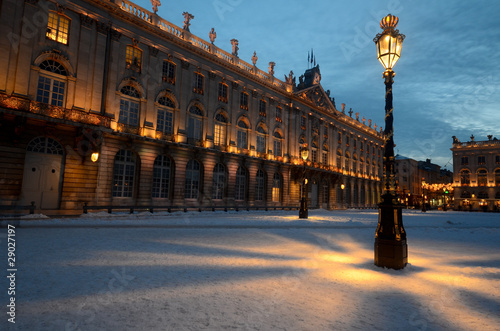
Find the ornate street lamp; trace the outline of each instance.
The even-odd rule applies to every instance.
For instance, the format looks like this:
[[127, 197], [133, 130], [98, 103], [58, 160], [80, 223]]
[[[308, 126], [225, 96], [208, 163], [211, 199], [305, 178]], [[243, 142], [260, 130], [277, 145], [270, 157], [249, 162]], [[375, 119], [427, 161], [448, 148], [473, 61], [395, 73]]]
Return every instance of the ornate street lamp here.
[[386, 88], [385, 99], [385, 127], [384, 132], [385, 140], [384, 159], [383, 157], [384, 171], [383, 179], [384, 191], [382, 197], [382, 201], [379, 205], [379, 219], [375, 237], [374, 254], [375, 265], [395, 269], [401, 269], [405, 267], [407, 263], [407, 247], [406, 234], [402, 220], [402, 205], [397, 201], [395, 179], [395, 165], [393, 131], [393, 102], [392, 90], [393, 78], [395, 74], [392, 69], [400, 57], [402, 44], [405, 37], [396, 28], [398, 21], [397, 17], [390, 14], [381, 20], [380, 26], [384, 30], [374, 38], [377, 50], [377, 58], [381, 62], [385, 69], [383, 76]]
[[307, 188], [306, 167], [306, 163], [309, 153], [309, 151], [306, 144], [305, 143], [300, 152], [301, 157], [303, 160], [304, 167], [303, 168], [303, 176], [302, 196], [300, 201], [299, 218], [302, 218], [307, 219], [308, 217], [307, 196]]

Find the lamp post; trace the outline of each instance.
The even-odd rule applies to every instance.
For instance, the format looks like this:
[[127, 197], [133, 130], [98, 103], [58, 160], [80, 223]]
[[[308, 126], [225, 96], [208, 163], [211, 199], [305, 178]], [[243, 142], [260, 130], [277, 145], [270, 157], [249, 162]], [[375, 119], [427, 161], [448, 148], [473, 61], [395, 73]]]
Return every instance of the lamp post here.
[[303, 160], [304, 167], [303, 168], [303, 176], [302, 196], [300, 201], [299, 218], [307, 219], [308, 217], [307, 196], [307, 188], [306, 167], [306, 161], [308, 157], [309, 153], [309, 151], [305, 143], [300, 152], [301, 157]]
[[390, 14], [381, 20], [380, 26], [384, 30], [374, 38], [377, 50], [377, 58], [381, 62], [385, 69], [383, 76], [385, 83], [386, 90], [385, 97], [385, 127], [384, 131], [385, 141], [385, 147], [383, 160], [384, 168], [383, 182], [384, 190], [382, 197], [382, 201], [379, 205], [379, 220], [375, 236], [374, 253], [375, 265], [395, 269], [401, 269], [406, 266], [408, 253], [406, 235], [402, 220], [402, 205], [397, 201], [395, 179], [395, 165], [393, 131], [393, 102], [392, 90], [393, 78], [395, 74], [392, 69], [400, 56], [402, 44], [405, 37], [396, 28], [398, 21], [397, 17]]

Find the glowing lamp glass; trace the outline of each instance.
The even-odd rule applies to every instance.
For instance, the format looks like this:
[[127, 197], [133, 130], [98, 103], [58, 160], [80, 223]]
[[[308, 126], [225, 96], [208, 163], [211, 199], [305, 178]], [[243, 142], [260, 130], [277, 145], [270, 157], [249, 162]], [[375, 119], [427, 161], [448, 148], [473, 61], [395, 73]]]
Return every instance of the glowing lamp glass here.
[[386, 70], [391, 70], [399, 59], [401, 54], [403, 39], [400, 35], [393, 35], [390, 33], [386, 33], [381, 36], [376, 43], [377, 51], [377, 57]]
[[304, 161], [306, 161], [308, 157], [309, 153], [309, 150], [307, 148], [303, 148], [301, 151], [301, 156]]
[[91, 158], [92, 162], [97, 162], [99, 158], [99, 153], [97, 152], [95, 152], [91, 154]]

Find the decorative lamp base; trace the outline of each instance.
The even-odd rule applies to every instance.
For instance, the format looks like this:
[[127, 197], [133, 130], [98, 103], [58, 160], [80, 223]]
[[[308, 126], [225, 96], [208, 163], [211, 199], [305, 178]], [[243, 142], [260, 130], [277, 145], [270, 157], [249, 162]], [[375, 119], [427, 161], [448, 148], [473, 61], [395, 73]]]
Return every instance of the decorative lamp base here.
[[388, 240], [380, 239], [376, 238], [374, 247], [375, 257], [375, 265], [380, 267], [384, 267], [394, 269], [403, 269], [407, 265], [408, 257], [408, 248], [406, 240], [397, 241], [393, 240]]

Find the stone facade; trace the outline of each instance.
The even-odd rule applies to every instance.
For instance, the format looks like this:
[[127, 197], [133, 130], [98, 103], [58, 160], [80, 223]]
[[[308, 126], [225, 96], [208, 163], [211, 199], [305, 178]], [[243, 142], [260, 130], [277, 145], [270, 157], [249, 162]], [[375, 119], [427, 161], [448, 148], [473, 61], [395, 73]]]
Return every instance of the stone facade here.
[[[321, 86], [319, 66], [307, 70], [297, 85], [292, 73], [284, 81], [238, 58], [237, 52], [229, 53], [129, 1], [72, 0], [60, 5], [53, 1], [5, 1], [1, 3], [0, 70], [0, 183], [0, 200], [2, 204], [28, 204], [33, 200], [40, 209], [81, 209], [83, 204], [96, 205], [214, 206], [297, 206], [306, 176], [309, 206], [322, 208], [375, 207], [381, 194], [383, 135], [366, 123], [337, 110], [334, 100]], [[304, 165], [299, 152], [305, 145], [311, 152]], [[96, 162], [91, 161], [91, 153], [99, 153]]]
[[469, 210], [500, 211], [500, 141], [492, 136], [488, 136], [488, 140], [479, 141], [475, 140], [474, 136], [471, 136], [471, 140], [466, 142], [461, 142], [455, 137], [453, 137], [453, 146], [451, 150], [453, 154], [453, 180], [455, 203], [455, 209], [460, 210]]

